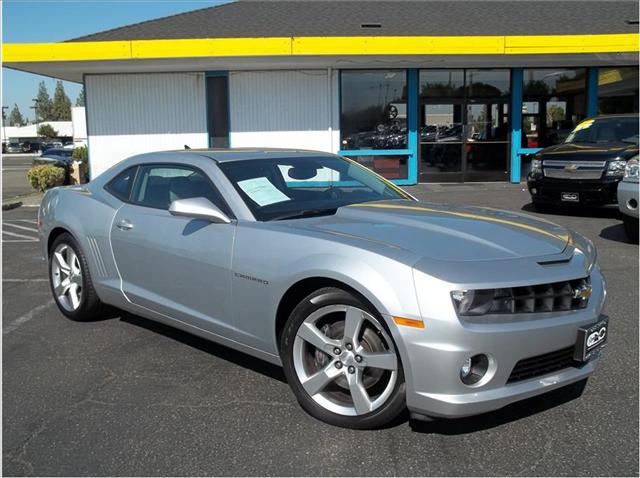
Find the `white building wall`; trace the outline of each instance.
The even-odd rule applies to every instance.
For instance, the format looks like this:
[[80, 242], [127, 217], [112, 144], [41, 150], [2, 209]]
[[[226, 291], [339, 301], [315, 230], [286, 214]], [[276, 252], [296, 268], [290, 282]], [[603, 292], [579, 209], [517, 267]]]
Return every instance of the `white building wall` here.
[[231, 71], [229, 76], [230, 140], [231, 147], [278, 147], [311, 149], [332, 152], [339, 151], [339, 118], [338, 71], [332, 70], [330, 76], [328, 70], [285, 70], [281, 71]]
[[192, 148], [203, 148], [208, 146], [206, 119], [205, 83], [203, 73], [156, 73], [152, 74], [129, 74], [91, 75], [85, 77], [86, 105], [90, 170], [92, 179], [111, 166], [132, 155], [147, 152], [177, 149], [183, 149], [185, 144]]
[[73, 129], [73, 139], [74, 145], [79, 146], [88, 144], [87, 143], [86, 110], [85, 107], [72, 107], [71, 112], [72, 123]]

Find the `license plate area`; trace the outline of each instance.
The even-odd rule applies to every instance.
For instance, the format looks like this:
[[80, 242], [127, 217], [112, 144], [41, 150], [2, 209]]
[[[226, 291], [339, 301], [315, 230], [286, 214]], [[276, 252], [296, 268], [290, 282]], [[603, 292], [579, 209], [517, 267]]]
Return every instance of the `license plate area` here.
[[592, 326], [578, 329], [578, 335], [574, 355], [574, 360], [582, 362], [586, 362], [598, 355], [600, 350], [605, 346], [608, 335], [608, 318], [605, 317], [601, 320]]
[[571, 192], [562, 192], [561, 195], [561, 199], [562, 201], [573, 202], [579, 202], [579, 193]]

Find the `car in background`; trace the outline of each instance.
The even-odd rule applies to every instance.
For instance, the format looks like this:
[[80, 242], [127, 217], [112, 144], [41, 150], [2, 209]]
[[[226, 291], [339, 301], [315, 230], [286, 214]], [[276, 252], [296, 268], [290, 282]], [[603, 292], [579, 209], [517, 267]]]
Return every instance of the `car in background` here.
[[42, 151], [42, 142], [40, 141], [26, 141], [22, 143], [21, 144], [22, 152], [25, 153], [37, 153]]
[[618, 197], [619, 210], [623, 215], [623, 221], [626, 235], [631, 240], [637, 243], [639, 239], [639, 212], [638, 208], [639, 194], [639, 158], [637, 154], [636, 156], [628, 161], [626, 166], [623, 180], [618, 185], [618, 189], [617, 193]]
[[74, 150], [63, 148], [51, 148], [46, 150], [38, 157], [34, 158], [32, 164], [37, 165], [49, 164], [58, 167], [63, 168], [65, 172], [65, 184], [68, 184], [71, 171], [71, 167], [73, 160], [72, 155]]
[[531, 163], [531, 170], [527, 177], [527, 184], [534, 206], [539, 210], [549, 209], [556, 206], [577, 204], [588, 205], [616, 204], [618, 183], [622, 180], [627, 161], [638, 153], [638, 114], [620, 115], [598, 116], [585, 120], [578, 124], [563, 143], [548, 147], [535, 154]]
[[7, 146], [6, 148], [6, 152], [9, 153], [23, 153], [22, 146], [19, 142], [15, 141], [10, 141]]

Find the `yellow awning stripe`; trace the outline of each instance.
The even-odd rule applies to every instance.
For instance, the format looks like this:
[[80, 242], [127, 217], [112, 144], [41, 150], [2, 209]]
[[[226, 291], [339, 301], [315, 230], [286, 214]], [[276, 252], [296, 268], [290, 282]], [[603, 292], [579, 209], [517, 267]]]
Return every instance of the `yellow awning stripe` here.
[[633, 34], [578, 35], [482, 36], [410, 36], [350, 37], [293, 37], [148, 40], [15, 44], [2, 44], [3, 63], [28, 62], [125, 60], [164, 58], [276, 56], [343, 55], [412, 55], [553, 54], [580, 53], [639, 52], [640, 35]]

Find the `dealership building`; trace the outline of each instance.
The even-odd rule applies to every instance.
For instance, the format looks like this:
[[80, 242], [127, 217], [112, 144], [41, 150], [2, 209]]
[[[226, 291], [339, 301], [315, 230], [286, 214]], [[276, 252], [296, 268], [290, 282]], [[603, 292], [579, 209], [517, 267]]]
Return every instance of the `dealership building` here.
[[638, 5], [636, 1], [284, 1], [268, 2], [240, 1], [114, 29], [56, 44], [3, 44], [3, 66], [85, 84], [87, 130], [92, 177], [133, 154], [170, 149], [220, 147], [278, 147], [320, 150], [349, 156], [400, 184], [453, 181], [520, 181], [529, 156], [540, 148], [562, 141], [581, 119], [598, 114], [638, 113]]

